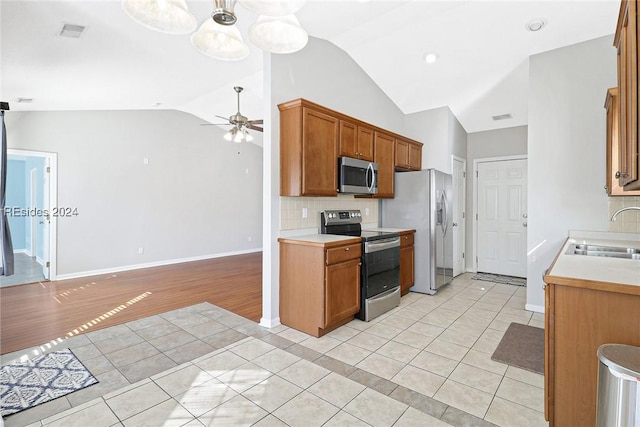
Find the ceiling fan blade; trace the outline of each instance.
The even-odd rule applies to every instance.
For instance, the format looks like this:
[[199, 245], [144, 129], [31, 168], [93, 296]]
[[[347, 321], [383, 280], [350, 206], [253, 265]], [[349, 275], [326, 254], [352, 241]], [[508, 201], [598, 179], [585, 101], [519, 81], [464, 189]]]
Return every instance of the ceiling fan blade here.
[[215, 115], [215, 117], [217, 117], [227, 121], [229, 121], [229, 118], [228, 117], [218, 116], [220, 115]]
[[252, 125], [259, 124], [263, 124], [263, 119], [259, 119], [257, 120], [249, 120], [248, 123]]
[[252, 124], [247, 124], [246, 128], [261, 132], [263, 132], [263, 128], [261, 127], [256, 126]]

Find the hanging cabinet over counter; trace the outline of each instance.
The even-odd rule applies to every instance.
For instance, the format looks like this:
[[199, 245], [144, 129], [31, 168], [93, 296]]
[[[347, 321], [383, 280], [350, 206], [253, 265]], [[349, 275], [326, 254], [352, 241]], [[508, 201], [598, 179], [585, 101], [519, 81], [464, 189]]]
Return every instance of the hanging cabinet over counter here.
[[[421, 170], [422, 143], [410, 139], [332, 110], [303, 99], [297, 99], [278, 105], [280, 116], [280, 196], [336, 196], [338, 192], [337, 160], [340, 155], [378, 162], [378, 194], [374, 197], [385, 198], [394, 198], [394, 171]], [[398, 149], [398, 143], [406, 147], [406, 157], [402, 148]], [[402, 157], [399, 162], [397, 157], [399, 150]]]
[[619, 185], [625, 191], [640, 190], [640, 163], [638, 158], [640, 151], [639, 124], [638, 115], [640, 110], [638, 103], [639, 98], [638, 93], [639, 88], [638, 81], [638, 34], [637, 11], [638, 6], [636, 1], [622, 0], [614, 41], [614, 45], [617, 49], [619, 125], [619, 157], [618, 168], [614, 173]]

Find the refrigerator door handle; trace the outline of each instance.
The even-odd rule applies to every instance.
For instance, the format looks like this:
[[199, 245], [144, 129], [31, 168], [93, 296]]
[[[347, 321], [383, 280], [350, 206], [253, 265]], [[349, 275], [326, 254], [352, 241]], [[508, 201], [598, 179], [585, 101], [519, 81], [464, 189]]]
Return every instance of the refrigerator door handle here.
[[443, 220], [441, 224], [442, 229], [443, 231], [443, 235], [446, 235], [448, 230], [448, 214], [447, 203], [448, 203], [445, 191], [443, 191], [441, 196], [441, 200], [443, 212]]

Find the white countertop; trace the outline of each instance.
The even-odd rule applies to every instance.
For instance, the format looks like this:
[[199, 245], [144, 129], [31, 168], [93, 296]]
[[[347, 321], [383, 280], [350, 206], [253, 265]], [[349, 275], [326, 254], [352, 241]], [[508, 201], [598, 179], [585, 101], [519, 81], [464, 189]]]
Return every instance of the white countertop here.
[[322, 244], [329, 243], [337, 242], [345, 240], [351, 240], [357, 237], [352, 236], [334, 235], [328, 234], [309, 234], [305, 235], [301, 235], [289, 236], [285, 237], [283, 235], [282, 238], [286, 238], [287, 240], [302, 241]]
[[582, 231], [570, 231], [569, 236], [549, 274], [553, 276], [588, 280], [609, 283], [640, 286], [640, 260], [566, 254], [570, 244], [586, 244], [632, 248], [640, 248], [640, 234], [634, 233], [617, 233]]

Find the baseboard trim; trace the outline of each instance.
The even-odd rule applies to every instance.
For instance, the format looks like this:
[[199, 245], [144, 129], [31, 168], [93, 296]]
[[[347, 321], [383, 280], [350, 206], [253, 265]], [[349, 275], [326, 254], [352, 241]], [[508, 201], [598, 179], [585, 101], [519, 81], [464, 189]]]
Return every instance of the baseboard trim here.
[[254, 248], [251, 249], [199, 256], [146, 263], [109, 268], [105, 269], [93, 270], [81, 272], [64, 274], [58, 274], [54, 280], [65, 280], [85, 277], [133, 270], [176, 264], [187, 262], [197, 261], [224, 257], [258, 252], [262, 251], [262, 248]]
[[544, 313], [545, 311], [545, 307], [543, 306], [530, 304], [526, 304], [525, 307], [526, 310], [540, 313]]
[[15, 254], [24, 254], [28, 256], [31, 256], [30, 252], [26, 249], [14, 249], [13, 252]]
[[263, 317], [260, 321], [259, 325], [268, 328], [273, 328], [278, 326], [281, 325], [280, 319], [281, 318], [277, 317], [273, 319], [268, 319]]

